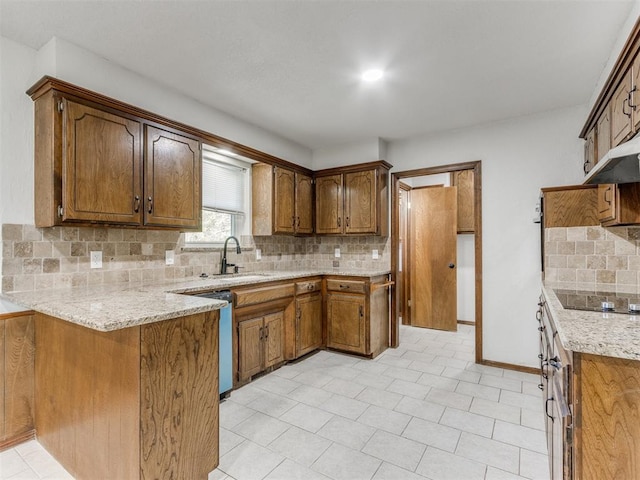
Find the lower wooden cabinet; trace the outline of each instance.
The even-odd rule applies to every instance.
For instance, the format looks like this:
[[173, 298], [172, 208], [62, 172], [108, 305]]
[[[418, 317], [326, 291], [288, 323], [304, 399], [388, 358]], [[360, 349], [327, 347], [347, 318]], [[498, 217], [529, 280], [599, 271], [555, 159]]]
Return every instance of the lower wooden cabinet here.
[[295, 359], [321, 347], [323, 343], [322, 301], [322, 295], [320, 291], [315, 293], [302, 295], [296, 298], [295, 350]]
[[327, 333], [327, 348], [339, 350], [374, 357], [386, 349], [389, 344], [389, 297], [387, 288], [391, 285], [386, 276], [381, 276], [369, 280], [346, 277], [331, 277], [326, 279], [326, 311]]
[[34, 320], [32, 315], [28, 313], [15, 313], [0, 317], [0, 450], [34, 437], [34, 359], [35, 355], [34, 334]]
[[284, 361], [284, 310], [238, 322], [238, 380], [244, 381], [274, 365]]

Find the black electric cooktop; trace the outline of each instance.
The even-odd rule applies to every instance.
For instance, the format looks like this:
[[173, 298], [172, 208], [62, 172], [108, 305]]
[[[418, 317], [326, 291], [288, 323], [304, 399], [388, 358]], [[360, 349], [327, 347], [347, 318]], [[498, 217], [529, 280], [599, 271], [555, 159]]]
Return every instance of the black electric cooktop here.
[[640, 315], [640, 294], [621, 293], [579, 290], [553, 289], [562, 306], [566, 309], [590, 311], [618, 313], [636, 315]]

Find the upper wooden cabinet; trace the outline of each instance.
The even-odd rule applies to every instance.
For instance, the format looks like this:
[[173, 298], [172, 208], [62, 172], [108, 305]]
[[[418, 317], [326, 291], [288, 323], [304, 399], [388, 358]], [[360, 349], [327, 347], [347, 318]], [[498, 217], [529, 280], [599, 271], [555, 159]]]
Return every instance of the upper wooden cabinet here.
[[544, 228], [559, 227], [590, 226], [595, 226], [600, 224], [598, 209], [598, 185], [574, 185], [570, 186], [542, 188], [543, 215]]
[[457, 187], [457, 233], [475, 233], [475, 205], [474, 170], [462, 170], [451, 173], [451, 185]]
[[618, 184], [606, 184], [598, 185], [598, 217], [603, 226], [631, 225], [640, 223], [640, 183]]
[[173, 127], [174, 123], [166, 119], [166, 125], [161, 122], [162, 118], [109, 98], [51, 78], [45, 77], [27, 92], [35, 102], [35, 219], [37, 227], [98, 224], [186, 230], [201, 229], [201, 144], [198, 137]]
[[592, 169], [596, 162], [596, 146], [595, 142], [596, 136], [596, 129], [594, 128], [589, 131], [585, 140], [584, 149], [584, 159], [583, 170], [586, 175], [591, 169]]
[[587, 135], [587, 143], [591, 142], [593, 145], [593, 143], [597, 137], [597, 142], [595, 150], [596, 151], [594, 163], [598, 163], [611, 147], [611, 106], [607, 105], [605, 109], [600, 116], [597, 122], [595, 130], [595, 135], [591, 132], [590, 139]]
[[611, 145], [616, 146], [629, 138], [633, 132], [632, 117], [632, 112], [633, 108], [630, 104], [631, 97], [630, 93], [632, 89], [632, 73], [630, 69], [625, 75], [615, 91], [611, 100]]
[[254, 235], [291, 234], [297, 234], [301, 235], [313, 233], [313, 180], [311, 176], [284, 168], [260, 163], [252, 165], [252, 229]]
[[388, 234], [388, 171], [392, 166], [383, 161], [331, 169], [316, 172], [316, 234], [369, 234], [385, 236]]

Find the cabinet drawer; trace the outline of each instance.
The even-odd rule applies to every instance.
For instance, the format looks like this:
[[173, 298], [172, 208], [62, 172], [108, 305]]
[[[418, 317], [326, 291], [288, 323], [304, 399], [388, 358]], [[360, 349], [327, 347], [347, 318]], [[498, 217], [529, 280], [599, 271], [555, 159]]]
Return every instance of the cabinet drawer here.
[[334, 291], [344, 292], [359, 293], [366, 293], [366, 286], [365, 282], [361, 281], [345, 280], [331, 279], [327, 279], [327, 290]]
[[296, 294], [299, 295], [313, 292], [317, 291], [321, 291], [321, 279], [315, 279], [313, 280], [309, 280], [296, 283]]
[[293, 283], [290, 284], [274, 285], [244, 290], [235, 290], [235, 306], [238, 307], [247, 306], [287, 297], [293, 297], [295, 292], [295, 287]]

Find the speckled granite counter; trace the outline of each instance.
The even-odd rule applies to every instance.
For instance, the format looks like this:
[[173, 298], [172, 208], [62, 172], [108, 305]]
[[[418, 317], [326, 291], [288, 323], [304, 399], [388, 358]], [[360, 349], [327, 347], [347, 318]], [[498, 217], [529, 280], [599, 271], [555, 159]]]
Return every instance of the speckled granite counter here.
[[596, 312], [564, 309], [554, 292], [554, 288], [590, 289], [587, 286], [547, 283], [543, 283], [543, 292], [563, 346], [568, 350], [576, 352], [600, 355], [612, 357], [640, 360], [640, 315], [632, 315]]
[[289, 272], [264, 272], [235, 275], [213, 276], [204, 279], [198, 277], [188, 280], [183, 279], [151, 284], [133, 284], [129, 283], [11, 293], [4, 294], [4, 298], [23, 307], [93, 329], [101, 331], [110, 331], [218, 309], [227, 305], [224, 301], [195, 297], [187, 294], [198, 292], [218, 290], [227, 288], [322, 275], [336, 275], [366, 277], [370, 278], [390, 273], [386, 271], [374, 272], [341, 271], [293, 271]]

